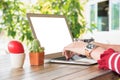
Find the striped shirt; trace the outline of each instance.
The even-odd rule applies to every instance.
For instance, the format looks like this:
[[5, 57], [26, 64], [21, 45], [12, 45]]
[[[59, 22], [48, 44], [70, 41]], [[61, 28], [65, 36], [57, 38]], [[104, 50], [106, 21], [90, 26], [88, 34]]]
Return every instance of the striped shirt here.
[[98, 59], [99, 68], [102, 69], [109, 69], [118, 73], [119, 75], [120, 73], [120, 53], [119, 52], [115, 52], [114, 50], [110, 48], [110, 49], [107, 50], [102, 53], [104, 54], [101, 54], [100, 59], [99, 61]]

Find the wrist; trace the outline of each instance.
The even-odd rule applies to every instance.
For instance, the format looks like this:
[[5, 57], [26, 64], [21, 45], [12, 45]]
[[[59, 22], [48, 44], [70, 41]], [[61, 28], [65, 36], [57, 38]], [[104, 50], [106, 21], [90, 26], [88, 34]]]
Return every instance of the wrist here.
[[97, 46], [90, 54], [93, 59], [98, 60], [100, 59], [100, 55], [106, 50], [104, 48]]
[[91, 55], [92, 51], [97, 48], [97, 46], [91, 43], [88, 43], [85, 48], [85, 53], [86, 57], [91, 58], [92, 58]]

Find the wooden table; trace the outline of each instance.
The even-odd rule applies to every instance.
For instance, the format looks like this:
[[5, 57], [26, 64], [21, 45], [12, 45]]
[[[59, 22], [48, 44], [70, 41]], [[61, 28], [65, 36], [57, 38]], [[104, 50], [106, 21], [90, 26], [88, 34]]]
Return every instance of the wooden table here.
[[119, 78], [119, 76], [115, 73], [108, 70], [108, 71], [103, 70], [99, 70], [97, 65], [88, 66], [74, 65], [60, 64], [46, 63], [42, 66], [30, 66], [29, 61], [29, 60], [27, 57], [25, 63], [23, 67], [23, 68], [16, 69], [12, 69], [10, 65], [10, 56], [8, 55], [3, 55], [5, 56], [0, 56], [0, 80], [115, 80]]

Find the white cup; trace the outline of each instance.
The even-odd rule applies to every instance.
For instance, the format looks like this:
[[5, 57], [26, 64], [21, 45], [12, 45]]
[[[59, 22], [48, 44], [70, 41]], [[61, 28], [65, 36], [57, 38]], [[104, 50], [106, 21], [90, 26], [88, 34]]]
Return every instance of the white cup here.
[[22, 68], [24, 63], [25, 58], [25, 54], [23, 53], [16, 54], [12, 53], [10, 53], [11, 64], [12, 68]]

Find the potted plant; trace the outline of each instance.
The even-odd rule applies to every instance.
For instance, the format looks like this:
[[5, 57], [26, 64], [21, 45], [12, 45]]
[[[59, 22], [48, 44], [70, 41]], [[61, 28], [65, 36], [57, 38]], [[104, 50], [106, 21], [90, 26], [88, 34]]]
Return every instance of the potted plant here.
[[34, 39], [31, 43], [30, 52], [29, 54], [30, 62], [31, 65], [39, 65], [37, 66], [42, 65], [44, 64], [44, 47], [41, 47], [41, 46], [38, 39]]

